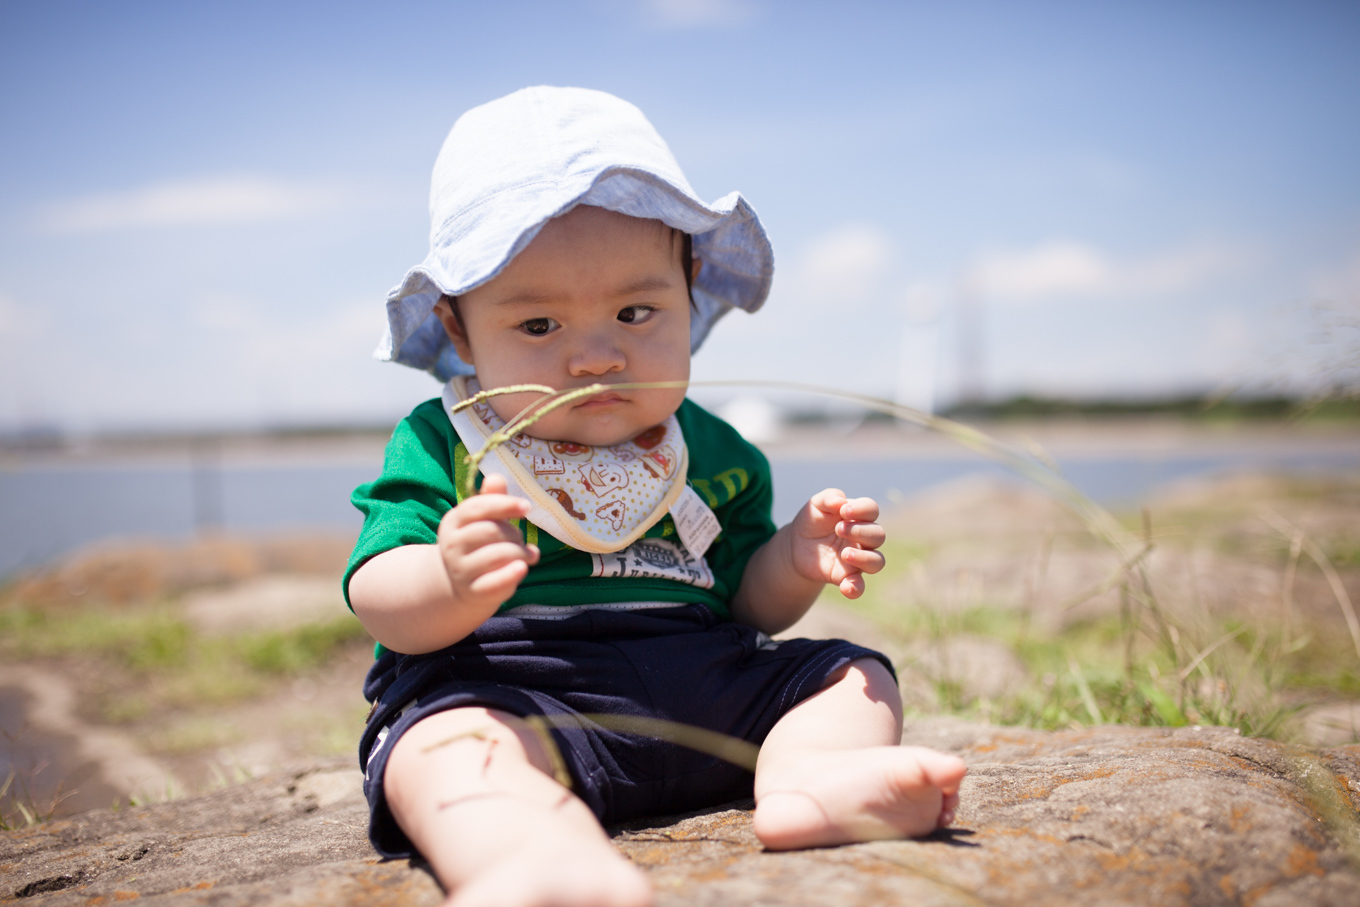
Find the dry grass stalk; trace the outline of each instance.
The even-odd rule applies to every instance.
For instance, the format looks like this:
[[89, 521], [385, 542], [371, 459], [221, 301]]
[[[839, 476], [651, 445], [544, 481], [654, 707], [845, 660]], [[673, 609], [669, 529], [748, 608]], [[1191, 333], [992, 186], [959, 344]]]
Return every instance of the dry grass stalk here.
[[[584, 713], [573, 715], [531, 715], [524, 719], [548, 753], [555, 780], [569, 790], [573, 784], [564, 759], [550, 732], [554, 728], [575, 728], [594, 723], [613, 732], [659, 739], [710, 755], [751, 771], [755, 771], [759, 747], [743, 739], [688, 724], [636, 715], [622, 715], [598, 713]], [[482, 729], [474, 729], [453, 735], [424, 747], [421, 753], [428, 753], [463, 740], [475, 740], [494, 744], [494, 739], [487, 736]]]
[[1299, 529], [1277, 514], [1268, 510], [1263, 512], [1262, 518], [1285, 537], [1292, 540], [1297, 539], [1302, 548], [1322, 571], [1345, 618], [1357, 657], [1360, 658], [1360, 623], [1350, 598], [1339, 575], [1325, 553], [1315, 542]]
[[[1089, 498], [1062, 476], [1050, 459], [1021, 451], [967, 425], [877, 397], [815, 385], [792, 382], [760, 380], [725, 380], [701, 382], [674, 381], [656, 382], [599, 383], [576, 389], [557, 391], [538, 385], [518, 385], [484, 390], [453, 408], [457, 411], [492, 397], [511, 393], [544, 392], [544, 397], [527, 407], [491, 436], [479, 450], [468, 455], [468, 484], [472, 486], [478, 466], [485, 456], [556, 409], [582, 398], [609, 391], [706, 387], [752, 387], [799, 392], [849, 401], [936, 432], [1009, 468], [1043, 488], [1077, 516], [1095, 536], [1106, 542], [1126, 561], [1133, 556], [1135, 542], [1112, 515]], [[464, 490], [470, 494], [476, 489], [469, 487]]]
[[1284, 650], [1288, 651], [1292, 642], [1293, 596], [1297, 566], [1302, 551], [1303, 537], [1301, 532], [1295, 532], [1290, 545], [1290, 551], [1286, 569], [1282, 580], [1281, 603], [1282, 644]]
[[[808, 384], [774, 381], [746, 381], [601, 383], [562, 392], [528, 385], [485, 390], [456, 408], [460, 409], [500, 394], [538, 392], [544, 395], [519, 413], [467, 458], [469, 486], [474, 483], [478, 465], [485, 456], [553, 411], [584, 397], [613, 390], [638, 390], [697, 386], [758, 388], [805, 393], [849, 401], [937, 433], [1004, 466], [1038, 486], [1079, 519], [1090, 534], [1108, 546], [1119, 560], [1107, 578], [1064, 604], [1064, 611], [1118, 587], [1124, 670], [1116, 692], [1101, 680], [1106, 709], [1074, 658], [1067, 656], [1080, 701], [1093, 722], [1122, 721], [1180, 724], [1202, 721], [1236, 724], [1248, 732], [1274, 734], [1289, 711], [1273, 701], [1246, 706], [1264, 654], [1265, 634], [1256, 633], [1244, 665], [1224, 648], [1248, 631], [1239, 627], [1203, 646], [1192, 641], [1201, 634], [1179, 623], [1159, 600], [1150, 576], [1148, 558], [1153, 549], [1151, 517], [1145, 509], [1141, 534], [1134, 534], [1062, 476], [1057, 464], [1040, 448], [1021, 449], [1007, 445], [974, 428], [880, 398]], [[1350, 628], [1352, 639], [1360, 656], [1360, 625], [1346, 592], [1326, 555], [1303, 534], [1288, 526], [1293, 554], [1283, 596], [1286, 613], [1292, 609], [1292, 582], [1298, 558], [1305, 551], [1325, 573]], [[714, 735], [713, 739], [690, 738], [697, 728], [636, 724], [616, 730], [660, 737], [744, 764], [715, 750], [734, 744], [751, 745]], [[1136, 637], [1144, 635], [1162, 652], [1171, 669], [1164, 675], [1149, 661], [1146, 682], [1135, 677]], [[1187, 685], [1196, 670], [1206, 676], [1197, 692]], [[1241, 672], [1237, 684], [1226, 675], [1236, 663]], [[1290, 630], [1286, 622], [1283, 654], [1287, 654]], [[1210, 658], [1218, 654], [1221, 668], [1210, 669]], [[609, 727], [614, 717], [597, 722]], [[1169, 697], [1162, 687], [1174, 687]], [[1047, 545], [1040, 561], [1048, 558]]]

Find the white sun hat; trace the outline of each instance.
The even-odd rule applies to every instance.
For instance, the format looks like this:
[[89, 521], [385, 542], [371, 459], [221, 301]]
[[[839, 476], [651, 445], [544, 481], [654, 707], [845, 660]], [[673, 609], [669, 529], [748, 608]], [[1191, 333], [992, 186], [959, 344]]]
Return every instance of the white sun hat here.
[[530, 87], [467, 111], [457, 120], [444, 143], [432, 172], [430, 252], [386, 298], [388, 328], [374, 356], [432, 372], [441, 381], [474, 371], [458, 357], [432, 309], [442, 294], [457, 296], [494, 278], [530, 242], [547, 221], [583, 204], [661, 222], [693, 236], [693, 255], [704, 263], [692, 289], [691, 351], [697, 350], [714, 323], [734, 307], [753, 313], [766, 301], [773, 274], [773, 251], [756, 213], [736, 191], [709, 205], [697, 198], [664, 141], [637, 107], [607, 93], [583, 88]]

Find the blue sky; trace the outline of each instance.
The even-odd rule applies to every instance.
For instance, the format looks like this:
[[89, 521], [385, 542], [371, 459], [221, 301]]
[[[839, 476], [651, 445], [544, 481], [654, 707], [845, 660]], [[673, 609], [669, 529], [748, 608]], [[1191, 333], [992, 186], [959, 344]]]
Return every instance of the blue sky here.
[[695, 360], [696, 378], [777, 377], [945, 403], [958, 391], [960, 304], [982, 356], [973, 374], [988, 394], [1146, 395], [1234, 386], [1308, 388], [1340, 353], [1319, 340], [1317, 304], [1360, 307], [1360, 4], [1299, 2], [781, 3], [741, 0], [454, 3], [85, 3], [0, 0], [0, 431], [44, 424], [78, 430], [394, 420], [436, 390], [429, 377], [368, 359], [382, 328], [382, 298], [425, 253], [427, 176], [445, 132], [464, 109], [529, 84], [574, 84], [609, 90], [641, 106], [666, 138], [700, 194], [712, 199], [739, 189], [759, 211], [777, 248], [776, 288], [762, 313], [728, 317]]

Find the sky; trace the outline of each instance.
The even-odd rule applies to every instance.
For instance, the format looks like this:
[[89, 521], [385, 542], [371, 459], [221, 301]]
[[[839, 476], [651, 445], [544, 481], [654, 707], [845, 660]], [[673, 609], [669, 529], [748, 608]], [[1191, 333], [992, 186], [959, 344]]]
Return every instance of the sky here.
[[462, 111], [529, 84], [581, 85], [610, 91], [640, 106], [706, 200], [739, 190], [759, 212], [777, 252], [774, 289], [763, 311], [725, 318], [693, 362], [696, 379], [797, 379], [941, 407], [963, 394], [1134, 397], [1224, 390], [1312, 392], [1356, 352], [1354, 337], [1336, 329], [1360, 308], [1360, 2], [773, 2], [769, 0], [584, 0], [576, 2], [197, 3], [0, 0], [0, 432], [280, 427], [393, 421], [438, 390], [430, 376], [370, 358], [382, 332], [384, 296], [426, 252], [428, 174], [445, 133]]

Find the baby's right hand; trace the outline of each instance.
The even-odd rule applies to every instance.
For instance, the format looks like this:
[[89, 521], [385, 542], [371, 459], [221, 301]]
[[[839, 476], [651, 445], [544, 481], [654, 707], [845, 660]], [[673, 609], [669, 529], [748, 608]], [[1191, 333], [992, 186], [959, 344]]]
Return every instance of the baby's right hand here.
[[459, 603], [493, 612], [512, 595], [532, 564], [537, 563], [540, 553], [536, 545], [525, 545], [521, 532], [509, 521], [525, 517], [529, 510], [529, 502], [508, 495], [506, 481], [497, 475], [484, 478], [481, 492], [450, 509], [441, 520], [437, 544], [455, 596]]

